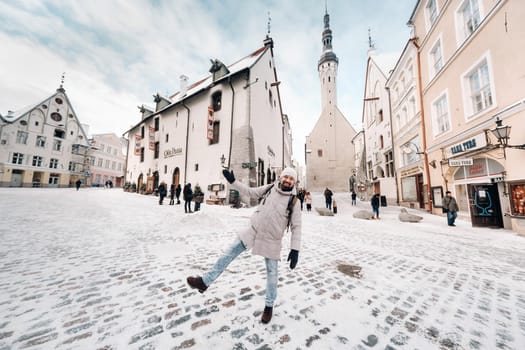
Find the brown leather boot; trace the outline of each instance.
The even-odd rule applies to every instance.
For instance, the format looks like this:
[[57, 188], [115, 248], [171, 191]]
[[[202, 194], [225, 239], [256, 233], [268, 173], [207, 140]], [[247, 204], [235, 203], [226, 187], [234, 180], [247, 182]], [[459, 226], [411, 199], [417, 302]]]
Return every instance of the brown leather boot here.
[[271, 307], [265, 306], [264, 311], [261, 318], [262, 323], [266, 324], [269, 323], [272, 317], [273, 307]]
[[192, 288], [198, 289], [199, 292], [202, 293], [208, 288], [204, 283], [202, 277], [198, 276], [194, 277], [189, 276], [191, 277], [187, 277], [187, 281], [188, 285]]

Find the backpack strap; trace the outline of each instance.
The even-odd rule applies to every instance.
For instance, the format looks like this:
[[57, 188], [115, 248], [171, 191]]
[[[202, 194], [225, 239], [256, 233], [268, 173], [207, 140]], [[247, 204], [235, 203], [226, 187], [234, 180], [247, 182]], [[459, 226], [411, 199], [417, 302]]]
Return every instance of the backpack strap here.
[[273, 182], [268, 188], [262, 195], [259, 199], [259, 203], [262, 204], [264, 204], [271, 190], [274, 186]]
[[297, 195], [290, 195], [290, 196], [287, 207], [287, 216], [288, 220], [287, 227], [289, 228], [291, 224], [291, 219], [293, 211], [293, 209], [297, 201]]

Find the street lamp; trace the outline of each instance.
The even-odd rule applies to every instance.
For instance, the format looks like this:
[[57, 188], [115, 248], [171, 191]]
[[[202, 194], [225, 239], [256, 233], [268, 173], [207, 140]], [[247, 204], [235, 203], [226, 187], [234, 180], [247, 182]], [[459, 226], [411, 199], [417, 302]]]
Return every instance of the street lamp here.
[[496, 120], [496, 128], [490, 130], [492, 134], [496, 137], [499, 143], [500, 147], [507, 148], [525, 149], [525, 144], [519, 145], [510, 145], [509, 146], [508, 141], [510, 137], [511, 126], [506, 125], [504, 126], [503, 127], [502, 122], [498, 117]]
[[223, 153], [220, 158], [221, 166], [224, 168], [228, 168], [224, 166], [225, 164], [226, 159]]

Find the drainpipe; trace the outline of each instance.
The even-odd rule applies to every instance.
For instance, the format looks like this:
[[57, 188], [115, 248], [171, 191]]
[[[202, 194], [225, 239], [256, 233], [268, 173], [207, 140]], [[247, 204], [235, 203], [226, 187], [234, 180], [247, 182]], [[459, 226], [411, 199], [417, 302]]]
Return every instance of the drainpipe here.
[[234, 109], [235, 95], [235, 91], [231, 80], [232, 80], [230, 75], [228, 78], [228, 83], [230, 87], [232, 92], [231, 113], [231, 118], [230, 123], [231, 121], [230, 130], [230, 137], [228, 155], [228, 161], [227, 165], [229, 169], [230, 168], [231, 160], [232, 147], [233, 133], [233, 125]]
[[387, 91], [390, 119], [391, 144], [392, 152], [392, 159], [394, 175], [395, 179], [396, 189], [396, 204], [399, 206], [400, 201], [399, 194], [398, 176], [397, 173], [397, 164], [395, 158], [394, 139], [393, 126], [392, 117], [391, 119], [392, 111], [391, 94], [390, 89], [389, 87], [385, 87]]
[[415, 37], [412, 40], [417, 50], [418, 80], [418, 88], [420, 107], [421, 122], [422, 132], [422, 144], [424, 160], [424, 167], [426, 175], [427, 185], [428, 212], [432, 213], [432, 208], [431, 185], [430, 174], [428, 158], [426, 138], [425, 115], [424, 111], [423, 100], [422, 82], [421, 75], [421, 62], [420, 47], [417, 43]]
[[188, 165], [187, 167], [188, 161], [188, 151], [189, 135], [189, 131], [190, 113], [190, 109], [185, 105], [185, 101], [182, 101], [182, 105], [187, 111], [187, 121], [186, 140], [185, 154], [184, 175], [184, 184], [188, 183], [187, 182], [187, 175]]

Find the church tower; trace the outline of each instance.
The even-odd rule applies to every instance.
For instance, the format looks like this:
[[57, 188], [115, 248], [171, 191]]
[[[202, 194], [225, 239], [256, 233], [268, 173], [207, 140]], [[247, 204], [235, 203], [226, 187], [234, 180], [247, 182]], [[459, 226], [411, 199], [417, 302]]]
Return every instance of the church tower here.
[[336, 82], [338, 63], [338, 59], [332, 48], [332, 32], [329, 23], [329, 14], [325, 11], [324, 20], [324, 29], [322, 33], [322, 38], [323, 48], [321, 56], [318, 63], [318, 71], [321, 84], [322, 110], [332, 107], [337, 106]]
[[354, 168], [354, 147], [351, 141], [356, 132], [337, 107], [337, 80], [338, 58], [332, 49], [332, 33], [329, 15], [325, 7], [324, 22], [322, 37], [322, 52], [317, 66], [321, 88], [321, 114], [313, 130], [306, 138], [305, 152], [306, 172], [306, 188], [311, 191], [322, 191], [327, 187], [334, 191], [349, 191], [349, 178]]

